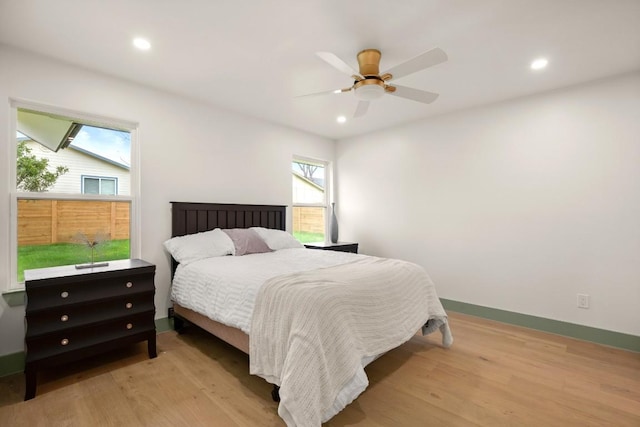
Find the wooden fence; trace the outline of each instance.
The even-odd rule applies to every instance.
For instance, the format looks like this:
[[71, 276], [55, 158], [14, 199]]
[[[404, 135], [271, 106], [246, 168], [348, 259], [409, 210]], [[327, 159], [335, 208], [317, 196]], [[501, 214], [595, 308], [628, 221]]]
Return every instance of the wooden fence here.
[[130, 228], [130, 202], [54, 200], [24, 200], [18, 200], [18, 246], [29, 245], [41, 245], [62, 242], [73, 242], [73, 237], [80, 232], [93, 239], [96, 233], [102, 233], [112, 240], [129, 238]]
[[293, 217], [293, 230], [314, 233], [324, 233], [324, 208], [320, 207], [293, 207], [292, 211]]

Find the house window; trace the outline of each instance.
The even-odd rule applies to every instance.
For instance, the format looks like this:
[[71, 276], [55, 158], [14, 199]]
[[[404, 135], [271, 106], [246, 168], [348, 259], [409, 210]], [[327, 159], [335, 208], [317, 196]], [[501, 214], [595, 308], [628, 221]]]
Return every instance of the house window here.
[[82, 194], [92, 194], [113, 195], [117, 195], [117, 178], [106, 177], [82, 176]]
[[12, 105], [15, 116], [15, 146], [14, 190], [11, 194], [12, 199], [11, 250], [12, 258], [9, 284], [13, 288], [22, 288], [25, 269], [37, 268], [139, 257], [139, 240], [137, 226], [137, 195], [132, 191], [138, 179], [137, 168], [132, 160], [135, 131], [135, 124], [119, 123], [93, 116], [60, 114], [55, 109], [14, 101]]
[[323, 161], [299, 158], [294, 158], [292, 165], [293, 234], [302, 243], [325, 241], [327, 225], [327, 198], [329, 178], [328, 171], [328, 163]]

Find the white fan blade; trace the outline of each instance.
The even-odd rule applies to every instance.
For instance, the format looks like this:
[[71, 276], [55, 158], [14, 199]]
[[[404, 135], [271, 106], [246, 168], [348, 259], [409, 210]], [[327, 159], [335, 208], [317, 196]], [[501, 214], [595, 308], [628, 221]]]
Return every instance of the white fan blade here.
[[354, 118], [356, 118], [364, 116], [368, 110], [370, 102], [368, 101], [359, 101], [356, 110], [354, 114]]
[[389, 69], [381, 74], [385, 74], [387, 73], [393, 75], [392, 79], [397, 79], [441, 63], [446, 61], [448, 58], [445, 52], [438, 48], [434, 48], [416, 57]]
[[391, 92], [387, 92], [388, 94], [412, 100], [423, 103], [429, 104], [435, 101], [439, 96], [439, 94], [397, 85], [392, 85], [395, 87], [395, 91]]
[[310, 97], [323, 95], [332, 94], [338, 94], [351, 91], [352, 87], [348, 88], [333, 90], [314, 93], [299, 95], [296, 96], [296, 98], [305, 97]]
[[362, 78], [362, 76], [350, 66], [341, 59], [334, 54], [330, 52], [316, 52], [316, 55], [335, 68], [344, 73], [350, 76], [356, 76]]

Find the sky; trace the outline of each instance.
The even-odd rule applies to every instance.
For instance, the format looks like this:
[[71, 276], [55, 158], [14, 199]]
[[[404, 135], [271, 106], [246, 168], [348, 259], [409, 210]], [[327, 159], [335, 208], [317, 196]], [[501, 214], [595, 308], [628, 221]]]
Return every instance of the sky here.
[[81, 148], [117, 162], [130, 166], [131, 162], [130, 132], [118, 131], [109, 129], [93, 127], [84, 125], [76, 136], [71, 145]]

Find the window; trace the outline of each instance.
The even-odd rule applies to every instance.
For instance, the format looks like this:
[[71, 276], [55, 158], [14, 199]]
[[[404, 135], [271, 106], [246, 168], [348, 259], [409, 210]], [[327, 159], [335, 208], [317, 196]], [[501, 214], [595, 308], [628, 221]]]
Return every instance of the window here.
[[293, 223], [293, 234], [300, 241], [304, 243], [325, 241], [327, 217], [328, 163], [322, 161], [298, 158], [294, 158], [292, 165]]
[[120, 123], [80, 114], [59, 113], [53, 109], [15, 101], [12, 105], [15, 116], [15, 149], [14, 188], [12, 192], [11, 267], [11, 287], [21, 287], [25, 269], [77, 264], [139, 257], [139, 242], [136, 215], [137, 196], [132, 190], [137, 182], [136, 169], [131, 169], [135, 128], [134, 124]]
[[82, 194], [92, 194], [115, 195], [117, 194], [117, 178], [98, 177], [88, 176], [82, 176]]

